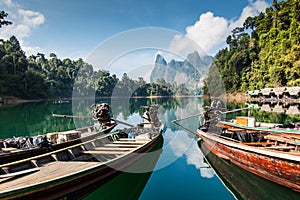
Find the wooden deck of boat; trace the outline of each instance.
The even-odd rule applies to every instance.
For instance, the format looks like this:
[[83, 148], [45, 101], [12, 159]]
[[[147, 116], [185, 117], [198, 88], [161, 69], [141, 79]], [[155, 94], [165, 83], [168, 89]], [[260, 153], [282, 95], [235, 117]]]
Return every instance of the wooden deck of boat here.
[[49, 163], [42, 167], [38, 168], [39, 170], [32, 173], [26, 174], [20, 177], [13, 177], [11, 178], [7, 181], [3, 181], [0, 185], [0, 193], [5, 191], [14, 189], [15, 188], [19, 188], [38, 183], [51, 180], [52, 179], [60, 178], [60, 177], [69, 175], [74, 173], [100, 164], [100, 162], [69, 162], [71, 161], [66, 162], [56, 161], [58, 162], [53, 162]]
[[[14, 176], [14, 173], [3, 174], [3, 176], [0, 180], [0, 195], [12, 190], [27, 187], [31, 185], [39, 184], [45, 182], [61, 178], [98, 165], [101, 165], [102, 162], [107, 162], [108, 160], [117, 158], [134, 151], [138, 148], [151, 140], [147, 134], [143, 134], [134, 139], [120, 138], [116, 141], [98, 146], [93, 145], [94, 147], [90, 149], [81, 149], [81, 156], [86, 156], [87, 154], [92, 155], [96, 158], [104, 157], [98, 161], [81, 161], [81, 159], [77, 159], [74, 155], [71, 150], [67, 148], [48, 153], [47, 154], [34, 157], [32, 159], [24, 159], [27, 161], [34, 161], [37, 159], [43, 158], [43, 156], [51, 156], [62, 151], [69, 151], [73, 156], [74, 160], [66, 161], [59, 161], [61, 160], [52, 161], [46, 164], [37, 165], [37, 168], [32, 168], [25, 170], [18, 171], [18, 175]], [[72, 146], [72, 148], [79, 146], [79, 144]], [[7, 167], [3, 165], [2, 168]]]
[[[38, 169], [31, 172], [22, 174], [20, 176], [16, 176], [4, 177], [0, 179], [0, 193], [9, 190], [16, 188], [21, 188], [29, 185], [47, 181], [69, 175], [74, 173], [100, 164], [102, 162], [80, 161], [55, 161], [49, 163], [33, 169]], [[148, 142], [150, 139], [137, 140], [135, 139], [120, 139], [122, 140], [115, 141], [111, 143], [106, 144], [101, 147], [96, 147], [87, 151], [82, 151], [83, 154], [106, 155], [113, 155], [118, 157], [131, 152], [142, 145]]]

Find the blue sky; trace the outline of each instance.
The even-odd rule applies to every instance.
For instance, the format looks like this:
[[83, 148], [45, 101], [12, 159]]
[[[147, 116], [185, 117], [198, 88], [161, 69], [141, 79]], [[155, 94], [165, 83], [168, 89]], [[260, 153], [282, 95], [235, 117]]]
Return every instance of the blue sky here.
[[75, 59], [81, 58], [86, 59], [98, 45], [123, 32], [138, 28], [151, 27], [155, 27], [167, 29], [171, 31], [178, 32], [179, 36], [174, 40], [170, 41], [168, 49], [177, 52], [188, 49], [184, 43], [186, 37], [190, 38], [204, 50], [208, 54], [214, 56], [217, 51], [225, 46], [226, 37], [234, 27], [241, 25], [246, 15], [256, 15], [270, 5], [273, 0], [178, 0], [169, 1], [165, 0], [100, 0], [53, 0], [49, 1], [41, 0], [0, 0], [0, 8], [9, 13], [8, 19], [12, 21], [14, 25], [5, 27], [0, 29], [0, 38], [8, 38], [12, 35], [16, 35], [20, 41], [23, 49], [27, 55], [34, 54], [38, 52], [44, 53], [47, 55], [53, 51], [59, 58], [68, 58]]

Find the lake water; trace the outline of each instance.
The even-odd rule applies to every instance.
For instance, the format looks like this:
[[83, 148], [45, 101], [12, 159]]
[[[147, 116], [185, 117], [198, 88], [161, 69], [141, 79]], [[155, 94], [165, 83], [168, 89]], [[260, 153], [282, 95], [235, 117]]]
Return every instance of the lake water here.
[[[88, 193], [85, 199], [184, 199], [289, 199], [300, 199], [300, 195], [286, 188], [262, 179], [219, 159], [206, 151], [196, 137], [191, 132], [195, 132], [200, 120], [196, 117], [180, 122], [187, 130], [175, 125], [170, 121], [199, 113], [210, 103], [204, 101], [200, 98], [192, 98], [139, 98], [127, 100], [123, 99], [98, 99], [97, 102], [106, 102], [112, 104], [111, 114], [114, 118], [132, 124], [142, 123], [143, 106], [154, 104], [159, 105], [159, 118], [163, 121], [165, 128], [163, 135], [161, 155], [150, 161], [141, 161], [153, 166], [153, 171], [145, 173], [122, 173], [103, 184], [95, 185], [83, 193]], [[29, 103], [11, 106], [0, 106], [0, 138], [16, 136], [36, 135], [51, 132], [68, 130], [94, 124], [93, 120], [85, 119], [78, 119], [56, 118], [52, 117], [53, 113], [85, 116], [90, 114], [90, 100], [79, 100], [71, 102], [56, 103], [52, 102]], [[293, 121], [300, 121], [299, 116], [264, 112], [257, 109], [252, 109], [230, 114], [226, 118], [232, 118], [238, 115], [251, 115], [262, 121], [272, 121], [280, 123], [289, 123]], [[231, 109], [245, 107], [245, 104], [232, 104], [226, 103], [227, 108]], [[123, 125], [118, 125], [116, 129], [124, 127]], [[74, 198], [80, 197], [75, 195]]]

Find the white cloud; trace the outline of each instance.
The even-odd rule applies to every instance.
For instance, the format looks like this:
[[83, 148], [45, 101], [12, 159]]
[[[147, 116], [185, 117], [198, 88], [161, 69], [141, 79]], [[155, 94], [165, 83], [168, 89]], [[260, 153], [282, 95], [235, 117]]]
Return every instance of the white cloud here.
[[169, 136], [165, 134], [166, 141], [170, 141], [167, 146], [163, 147], [166, 148], [171, 148], [176, 157], [180, 157], [184, 155], [186, 157], [186, 161], [188, 165], [192, 165], [197, 169], [198, 169], [201, 176], [207, 178], [211, 178], [215, 175], [212, 169], [210, 169], [204, 159], [204, 156], [199, 148], [196, 140], [192, 138], [189, 137], [188, 134], [183, 131], [177, 131], [177, 134], [175, 138], [174, 136], [174, 132], [171, 133], [171, 137], [167, 137]]
[[37, 46], [33, 47], [34, 46], [28, 46], [24, 45], [24, 46], [22, 45], [23, 43], [21, 40], [20, 44], [21, 42], [22, 50], [26, 52], [27, 55], [35, 55], [40, 52], [43, 52], [41, 48]]
[[2, 2], [0, 2], [0, 5], [8, 14], [7, 20], [13, 22], [13, 24], [11, 25], [5, 26], [0, 29], [0, 38], [7, 39], [14, 35], [20, 42], [23, 50], [28, 54], [35, 54], [41, 48], [37, 47], [34, 47], [26, 44], [25, 40], [32, 34], [32, 31], [45, 22], [45, 18], [43, 14], [35, 11], [22, 9], [20, 5], [10, 0], [6, 0]]
[[215, 16], [213, 12], [208, 12], [201, 14], [198, 21], [196, 21], [194, 25], [186, 27], [186, 33], [184, 37], [179, 35], [175, 36], [169, 47], [171, 51], [181, 51], [184, 56], [191, 52], [197, 50], [203, 55], [203, 52], [214, 55], [217, 51], [226, 46], [226, 39], [233, 29], [237, 27], [241, 27], [248, 16], [255, 16], [264, 11], [269, 6], [267, 2], [263, 0], [259, 0], [255, 1], [250, 0], [248, 5], [243, 9], [241, 15], [236, 19], [226, 19], [223, 17]]
[[30, 10], [26, 10], [20, 9], [19, 8], [18, 13], [23, 21], [23, 24], [29, 27], [31, 27], [33, 28], [38, 26], [44, 23], [45, 19], [43, 15], [44, 14]]

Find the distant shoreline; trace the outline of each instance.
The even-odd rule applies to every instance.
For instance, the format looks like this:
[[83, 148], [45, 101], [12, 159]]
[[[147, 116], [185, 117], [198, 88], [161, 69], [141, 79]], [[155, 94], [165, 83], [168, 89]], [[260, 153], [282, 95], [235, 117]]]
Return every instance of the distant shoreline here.
[[[19, 97], [7, 96], [1, 96], [0, 98], [1, 102], [0, 103], [4, 103], [5, 105], [9, 105], [25, 103], [34, 102], [50, 101], [61, 100], [73, 100], [71, 99], [75, 97], [66, 98], [46, 99], [32, 99], [32, 100], [17, 98]], [[213, 99], [212, 97], [205, 95], [188, 95], [184, 96], [178, 95], [174, 95], [176, 96], [133, 96], [129, 98], [147, 98], [151, 99], [152, 98], [193, 98], [197, 97], [201, 98], [205, 100]], [[240, 92], [236, 92], [234, 93], [230, 93], [226, 94], [226, 100], [229, 102], [243, 103], [247, 102], [247, 98], [244, 93]], [[96, 97], [97, 98], [95, 99], [102, 98], [127, 98], [129, 97], [124, 97], [120, 96], [120, 97], [115, 96], [113, 97]], [[95, 97], [84, 97], [87, 98], [95, 98]]]
[[200, 97], [206, 100], [213, 99], [224, 99], [228, 102], [242, 103], [246, 103], [248, 99], [245, 95], [245, 93], [241, 92], [235, 92], [233, 93], [226, 93], [226, 97], [225, 95], [222, 95], [218, 97], [213, 97], [206, 95], [202, 95], [204, 96]]

